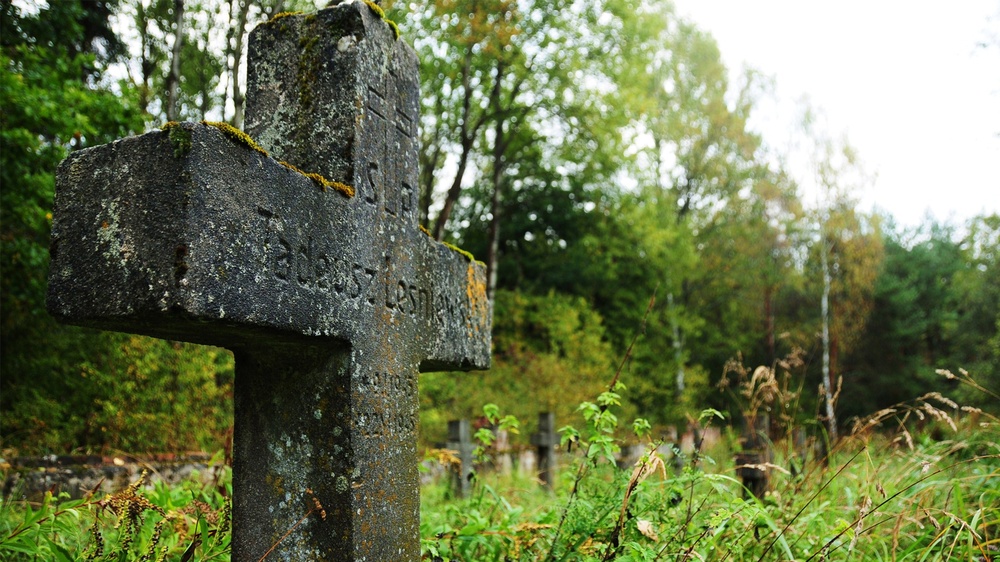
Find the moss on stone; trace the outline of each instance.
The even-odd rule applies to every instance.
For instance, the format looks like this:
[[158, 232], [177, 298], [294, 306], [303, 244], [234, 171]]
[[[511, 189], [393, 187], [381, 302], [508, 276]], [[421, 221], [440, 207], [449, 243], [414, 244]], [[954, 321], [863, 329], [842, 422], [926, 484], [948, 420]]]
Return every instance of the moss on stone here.
[[191, 134], [190, 130], [183, 128], [179, 122], [171, 121], [162, 125], [161, 129], [168, 132], [168, 137], [173, 147], [173, 156], [176, 158], [181, 158], [187, 155], [190, 151], [192, 147]]
[[331, 188], [350, 198], [355, 195], [355, 191], [353, 187], [343, 183], [329, 180], [317, 173], [313, 173], [305, 172], [290, 163], [283, 161], [279, 161], [279, 164], [295, 172], [308, 178], [321, 187], [324, 192], [329, 188]]
[[386, 19], [386, 15], [384, 11], [380, 6], [376, 4], [371, 0], [364, 0], [365, 4], [377, 15], [382, 19]]
[[399, 39], [400, 35], [400, 31], [397, 24], [393, 21], [387, 18], [385, 11], [371, 0], [364, 0], [365, 4], [383, 21], [391, 28], [396, 39]]
[[280, 19], [287, 17], [300, 15], [304, 13], [300, 11], [284, 11], [276, 14], [270, 19], [266, 23], [273, 23]]
[[398, 25], [392, 20], [385, 18], [384, 20], [389, 26], [393, 30], [395, 39], [399, 40], [400, 36], [400, 31]]
[[302, 175], [306, 175], [306, 173], [297, 167], [292, 164], [285, 161], [278, 161], [279, 164], [290, 170]]
[[348, 197], [352, 197], [355, 195], [355, 191], [353, 187], [343, 183], [329, 180], [317, 173], [305, 173], [304, 175], [319, 185], [324, 191], [328, 188], [333, 189]]
[[461, 255], [467, 259], [471, 262], [476, 262], [475, 257], [471, 253], [460, 248], [454, 245], [444, 241], [440, 242], [446, 247], [451, 250]]
[[310, 29], [308, 33], [304, 34], [299, 41], [300, 58], [297, 76], [300, 103], [303, 108], [311, 108], [313, 101], [313, 87], [318, 78], [317, 74], [320, 69], [321, 62], [316, 54], [316, 46], [319, 40], [318, 33], [315, 29]]
[[268, 152], [265, 150], [248, 135], [242, 131], [225, 122], [218, 122], [202, 121], [201, 124], [216, 128], [228, 138], [236, 143], [258, 152], [265, 156], [269, 156]]

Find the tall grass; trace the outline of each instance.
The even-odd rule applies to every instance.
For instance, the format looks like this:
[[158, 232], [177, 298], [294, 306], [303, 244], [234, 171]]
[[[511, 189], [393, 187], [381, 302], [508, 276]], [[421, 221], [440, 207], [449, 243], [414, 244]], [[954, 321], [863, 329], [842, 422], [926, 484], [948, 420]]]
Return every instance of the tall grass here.
[[[760, 498], [747, 493], [737, 475], [735, 434], [715, 449], [665, 452], [641, 420], [627, 425], [617, 419], [619, 383], [614, 383], [594, 401], [581, 404], [579, 429], [563, 427], [562, 465], [552, 492], [541, 487], [533, 474], [478, 472], [470, 498], [456, 499], [446, 478], [422, 490], [421, 547], [425, 560], [500, 561], [871, 560], [886, 561], [970, 560], [991, 561], [1000, 557], [1000, 421], [985, 412], [963, 407], [938, 394], [929, 394], [855, 421], [853, 431], [830, 448], [826, 461], [813, 455], [804, 463], [792, 441], [794, 425], [784, 425], [772, 445], [773, 457], [763, 464], [770, 477], [770, 489]], [[0, 561], [56, 560], [177, 561], [228, 560], [230, 472], [219, 481], [208, 487], [194, 480], [172, 487], [136, 483], [114, 496], [91, 496], [75, 501], [49, 495], [36, 504], [18, 500], [10, 493], [0, 505]], [[734, 382], [752, 406], [763, 409], [762, 393], [788, 399], [774, 374], [757, 368]], [[646, 450], [633, 466], [619, 466], [614, 459], [625, 438], [624, 426], [645, 442]], [[700, 428], [720, 423], [721, 413], [709, 409], [696, 421]], [[491, 408], [487, 416], [512, 428], [516, 422]], [[975, 386], [971, 375], [943, 373]], [[302, 517], [323, 517], [321, 505]], [[489, 432], [478, 433], [488, 454]], [[452, 463], [449, 454], [437, 458]]]
[[[610, 442], [592, 403], [581, 406], [587, 432], [567, 432], [568, 441], [580, 440], [576, 454], [563, 454], [564, 464], [556, 491], [545, 493], [526, 475], [479, 474], [473, 496], [464, 500], [448, 498], [443, 483], [430, 487], [423, 497], [422, 535], [426, 560], [643, 560], [914, 560], [992, 560], [1000, 556], [1000, 426], [997, 419], [977, 410], [961, 407], [940, 394], [929, 394], [857, 421], [851, 434], [837, 442], [825, 459], [814, 457], [804, 465], [791, 440], [793, 425], [773, 444], [774, 457], [763, 467], [769, 472], [771, 488], [761, 499], [748, 494], [737, 477], [733, 453], [722, 448], [711, 454], [697, 450], [685, 456], [683, 468], [675, 471], [656, 441], [648, 440], [647, 450], [634, 466], [618, 467], [605, 453], [621, 441]], [[749, 409], [765, 408], [764, 393], [779, 399], [788, 390], [765, 369], [754, 369], [736, 383]], [[703, 427], [717, 416], [710, 410], [699, 420]]]

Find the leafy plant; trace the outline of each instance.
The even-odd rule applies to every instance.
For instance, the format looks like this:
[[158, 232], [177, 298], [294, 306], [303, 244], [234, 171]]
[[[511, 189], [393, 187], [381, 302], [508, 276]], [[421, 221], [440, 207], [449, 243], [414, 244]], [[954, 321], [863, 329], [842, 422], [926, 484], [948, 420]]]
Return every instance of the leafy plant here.
[[193, 478], [171, 487], [161, 482], [146, 488], [146, 472], [125, 489], [115, 494], [100, 497], [93, 491], [81, 499], [71, 500], [65, 492], [57, 496], [47, 493], [38, 504], [14, 500], [15, 494], [8, 494], [0, 508], [0, 558], [13, 562], [35, 560], [55, 560], [62, 561], [91, 560], [116, 562], [178, 560], [185, 562], [189, 560], [229, 560], [231, 505], [231, 472], [227, 468], [216, 486], [206, 486]]
[[[744, 497], [742, 483], [733, 476], [734, 465], [727, 453], [721, 463], [698, 450], [682, 456], [683, 466], [668, 462], [664, 448], [644, 434], [645, 449], [633, 466], [619, 464], [615, 454], [625, 440], [617, 414], [619, 394], [611, 389], [578, 407], [582, 427], [564, 426], [562, 446], [577, 451], [569, 456], [553, 496], [541, 490], [527, 492], [525, 476], [480, 475], [471, 498], [455, 501], [433, 493], [425, 494], [421, 528], [425, 558], [435, 560], [651, 561], [656, 560], [863, 560], [992, 559], [1000, 543], [1000, 425], [993, 417], [973, 408], [963, 409], [943, 396], [932, 393], [859, 421], [855, 433], [839, 441], [830, 452], [831, 464], [813, 462], [794, 473], [784, 468], [793, 453], [779, 447], [767, 468], [776, 474], [763, 498]], [[757, 383], [745, 381], [750, 405], [760, 399], [762, 385], [780, 393], [781, 385], [758, 370]], [[726, 418], [716, 409], [705, 409], [697, 419], [700, 426]], [[648, 425], [640, 419], [631, 426], [641, 435]]]

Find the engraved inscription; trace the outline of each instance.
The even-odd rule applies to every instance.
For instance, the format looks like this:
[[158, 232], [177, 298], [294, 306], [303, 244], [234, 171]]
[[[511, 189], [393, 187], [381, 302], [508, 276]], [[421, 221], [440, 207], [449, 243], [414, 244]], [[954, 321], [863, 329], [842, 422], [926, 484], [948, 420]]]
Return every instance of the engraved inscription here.
[[384, 264], [364, 264], [345, 259], [333, 244], [309, 235], [302, 236], [294, 228], [289, 228], [281, 217], [269, 210], [258, 208], [258, 213], [264, 220], [268, 234], [264, 247], [266, 268], [276, 281], [311, 291], [335, 293], [350, 301], [361, 300], [372, 305], [384, 306], [387, 310], [442, 327], [466, 319], [466, 307], [462, 294], [429, 288], [421, 285], [407, 273], [395, 269], [391, 255], [385, 254]]
[[384, 371], [370, 371], [360, 368], [357, 374], [358, 390], [364, 394], [364, 400], [372, 406], [362, 413], [363, 417], [358, 428], [363, 436], [368, 438], [397, 433], [411, 434], [416, 431], [416, 416], [408, 409], [399, 409], [396, 399], [397, 396], [414, 396], [417, 391], [414, 378], [403, 375], [392, 374]]
[[400, 279], [394, 282], [389, 278], [385, 287], [386, 296], [385, 301], [386, 307], [413, 316], [429, 317], [431, 313], [430, 292], [404, 279]]
[[397, 213], [396, 204], [397, 204], [396, 199], [392, 194], [392, 190], [391, 186], [385, 185], [385, 182], [383, 180], [383, 185], [386, 190], [386, 197], [383, 198], [385, 203], [384, 208], [386, 212], [396, 217]]
[[365, 194], [365, 199], [366, 203], [373, 205], [377, 204], [380, 187], [383, 182], [381, 173], [378, 164], [374, 162], [369, 162], [366, 173], [367, 177], [367, 184], [368, 188]]
[[292, 247], [288, 242], [278, 237], [275, 242], [277, 246], [277, 251], [274, 260], [274, 269], [276, 278], [285, 282], [289, 281], [292, 265]]
[[394, 100], [394, 113], [395, 115], [394, 124], [397, 131], [412, 141], [415, 135], [415, 117], [409, 114], [406, 110], [406, 104], [404, 99], [398, 99], [406, 97], [408, 90], [405, 83], [400, 85], [401, 80], [395, 68], [390, 67], [389, 72], [391, 76], [392, 83], [397, 93], [397, 99]]
[[375, 300], [375, 295], [371, 288], [377, 272], [373, 269], [356, 264], [353, 264], [352, 271], [352, 288], [348, 295], [352, 299], [364, 296], [369, 303], [374, 304]]
[[[400, 80], [391, 66], [388, 74], [382, 76], [367, 88], [368, 93], [366, 105], [370, 117], [367, 122], [376, 136], [385, 136], [384, 140], [387, 145], [395, 145], [394, 153], [410, 151], [416, 134], [416, 119], [409, 111], [404, 99], [398, 99], [397, 89], [405, 93], [406, 88], [396, 85]], [[393, 162], [369, 162], [365, 171], [366, 176], [364, 200], [371, 205], [381, 205], [381, 210], [389, 215], [409, 221], [413, 219], [416, 207], [414, 187], [407, 182], [403, 173], [391, 173]], [[389, 142], [391, 136], [395, 136], [394, 142]]]
[[367, 108], [384, 121], [386, 120], [386, 112], [385, 110], [386, 100], [384, 95], [374, 87], [370, 85], [368, 88], [369, 94]]
[[265, 244], [268, 267], [274, 278], [283, 283], [293, 284], [304, 289], [322, 291], [333, 291], [350, 299], [362, 298], [374, 305], [377, 293], [374, 285], [378, 270], [374, 267], [350, 262], [342, 258], [331, 248], [323, 247], [319, 241], [310, 236], [298, 240], [273, 212], [263, 209], [258, 209], [259, 214], [265, 219], [269, 235]]
[[413, 138], [413, 119], [397, 106], [396, 111], [396, 117], [395, 124], [397, 131], [411, 139]]
[[408, 218], [411, 216], [412, 212], [415, 207], [413, 198], [415, 194], [414, 188], [404, 181], [402, 182], [401, 197], [401, 211], [404, 218]]

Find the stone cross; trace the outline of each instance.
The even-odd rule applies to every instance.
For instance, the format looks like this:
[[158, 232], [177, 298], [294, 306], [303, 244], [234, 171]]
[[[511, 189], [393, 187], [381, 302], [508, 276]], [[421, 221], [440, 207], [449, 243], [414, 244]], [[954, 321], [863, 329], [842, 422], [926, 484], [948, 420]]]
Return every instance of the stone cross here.
[[539, 478], [545, 488], [552, 489], [554, 481], [555, 463], [555, 452], [560, 442], [560, 438], [555, 429], [555, 420], [554, 413], [544, 412], [539, 414], [538, 421], [538, 431], [531, 436], [532, 443], [537, 449]]
[[770, 421], [768, 415], [763, 413], [745, 417], [745, 422], [740, 439], [741, 451], [736, 454], [736, 475], [741, 478], [744, 488], [744, 497], [751, 495], [763, 499], [769, 487], [769, 477], [766, 466], [772, 459], [769, 435]]
[[457, 467], [453, 467], [453, 481], [455, 493], [459, 497], [466, 497], [471, 489], [471, 481], [473, 470], [473, 463], [472, 454], [474, 449], [471, 438], [471, 431], [469, 419], [448, 421], [448, 439], [447, 448], [456, 452], [460, 463]]
[[462, 252], [439, 243], [417, 228], [417, 148], [419, 91], [416, 55], [374, 5], [358, 0], [306, 15], [284, 14], [258, 27], [251, 35], [246, 116], [250, 137], [220, 124], [174, 123], [162, 130], [74, 153], [59, 166], [52, 238], [48, 304], [51, 314], [68, 323], [227, 347], [236, 357], [232, 559], [256, 561], [277, 543], [267, 560], [417, 560], [419, 556], [419, 498], [416, 441], [418, 371], [483, 369], [489, 366], [491, 307], [486, 296], [484, 267]]

